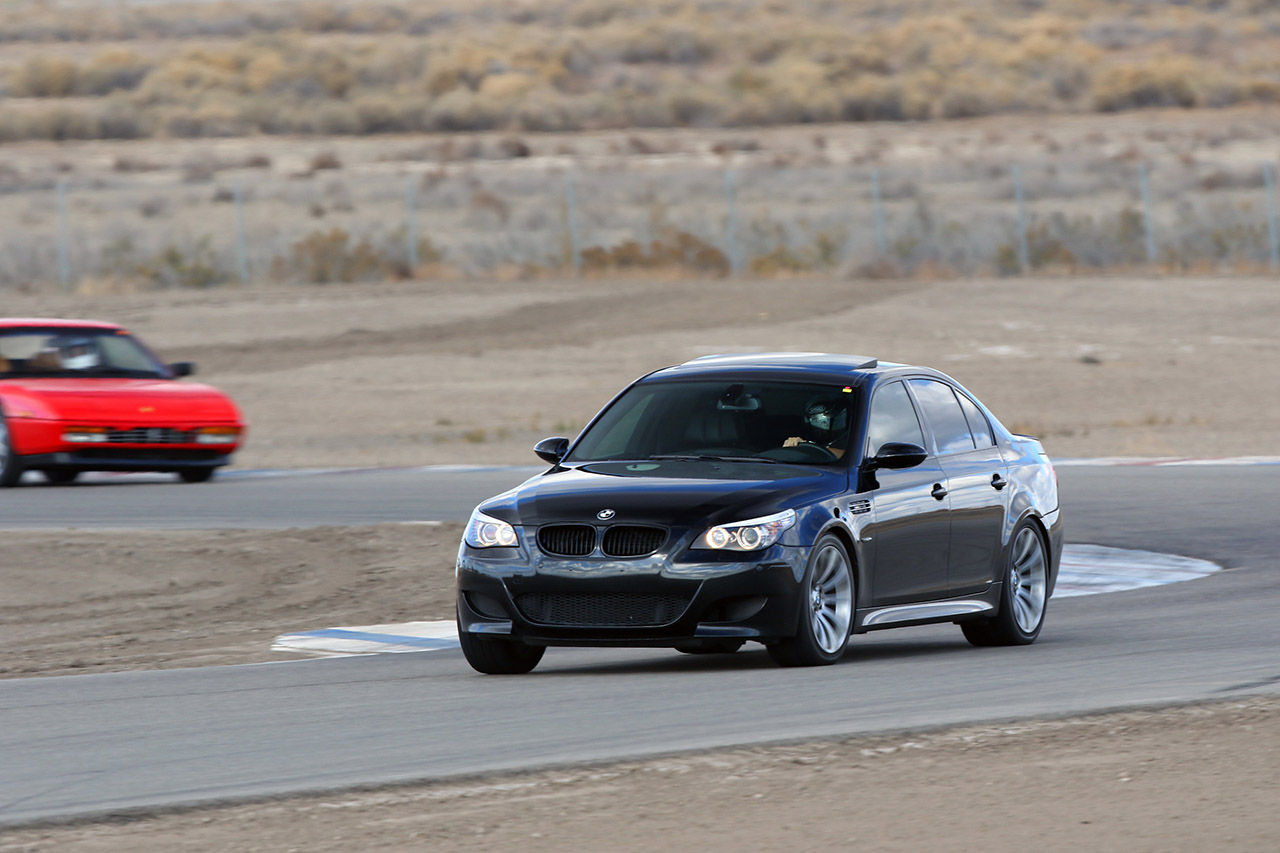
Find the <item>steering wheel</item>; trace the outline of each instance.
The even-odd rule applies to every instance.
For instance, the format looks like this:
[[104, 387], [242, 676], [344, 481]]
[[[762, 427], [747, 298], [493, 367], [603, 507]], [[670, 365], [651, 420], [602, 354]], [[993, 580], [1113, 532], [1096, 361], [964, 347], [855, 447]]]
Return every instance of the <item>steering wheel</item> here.
[[824, 446], [810, 442], [805, 441], [795, 445], [770, 449], [759, 454], [762, 458], [768, 458], [783, 462], [829, 462], [837, 460], [837, 456]]
[[801, 450], [812, 459], [815, 461], [835, 461], [838, 457], [826, 447], [822, 445], [807, 441], [803, 441], [793, 449]]

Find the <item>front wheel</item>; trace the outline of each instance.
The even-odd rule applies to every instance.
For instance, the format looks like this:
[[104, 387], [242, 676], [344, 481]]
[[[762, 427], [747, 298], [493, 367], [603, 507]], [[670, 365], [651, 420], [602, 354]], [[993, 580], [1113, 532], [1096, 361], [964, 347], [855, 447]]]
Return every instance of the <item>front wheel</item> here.
[[467, 661], [475, 671], [486, 674], [523, 674], [532, 671], [543, 657], [545, 650], [545, 646], [532, 646], [516, 640], [489, 638], [459, 629], [460, 645]]
[[784, 666], [810, 666], [832, 664], [842, 658], [852, 627], [855, 596], [855, 584], [849, 557], [844, 545], [837, 537], [828, 535], [821, 538], [813, 550], [801, 586], [802, 604], [795, 635], [767, 647], [774, 662]]
[[212, 468], [193, 468], [180, 470], [178, 474], [183, 483], [203, 483], [211, 480], [214, 475], [216, 469]]
[[80, 472], [74, 469], [48, 469], [43, 472], [45, 478], [49, 483], [57, 485], [64, 485], [73, 483], [78, 477]]
[[1000, 607], [995, 618], [961, 623], [962, 632], [970, 644], [981, 647], [1032, 644], [1037, 638], [1043, 625], [1047, 604], [1048, 559], [1044, 539], [1033, 522], [1026, 521], [1015, 531], [1001, 594]]
[[13, 450], [11, 435], [8, 430], [6, 421], [2, 413], [0, 415], [0, 487], [12, 487], [18, 485], [23, 473], [23, 467], [21, 457]]

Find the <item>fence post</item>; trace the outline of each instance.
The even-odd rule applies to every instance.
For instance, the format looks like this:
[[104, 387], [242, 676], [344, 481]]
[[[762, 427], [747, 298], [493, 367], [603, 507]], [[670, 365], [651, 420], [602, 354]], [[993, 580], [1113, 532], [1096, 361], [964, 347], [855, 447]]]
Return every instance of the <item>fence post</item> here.
[[406, 227], [406, 244], [410, 279], [415, 278], [419, 264], [416, 216], [416, 186], [415, 181], [411, 178], [406, 181], [407, 222]]
[[1277, 221], [1277, 210], [1275, 194], [1275, 179], [1273, 165], [1267, 162], [1264, 166], [1264, 180], [1266, 192], [1266, 202], [1268, 218], [1270, 254], [1271, 267], [1274, 272], [1280, 270], [1280, 225]]
[[58, 238], [58, 269], [59, 283], [63, 289], [69, 289], [71, 284], [70, 252], [69, 239], [68, 207], [66, 181], [64, 177], [57, 182], [57, 216]]
[[580, 238], [577, 217], [577, 205], [573, 173], [571, 171], [566, 172], [565, 187], [568, 227], [570, 240], [571, 258], [576, 276], [581, 274], [581, 261]]
[[1018, 220], [1018, 258], [1021, 271], [1025, 274], [1030, 271], [1030, 265], [1028, 239], [1028, 229], [1021, 169], [1020, 165], [1015, 164], [1012, 169]]
[[885, 257], [888, 253], [885, 216], [884, 211], [880, 175], [878, 169], [872, 169], [872, 185], [873, 211], [876, 245], [878, 256]]
[[731, 275], [737, 275], [741, 270], [737, 235], [735, 177], [732, 169], [726, 168], [724, 174], [724, 187], [727, 215], [727, 225], [726, 236]]
[[247, 285], [249, 278], [248, 266], [247, 245], [243, 207], [243, 194], [240, 181], [236, 181], [233, 186], [233, 194], [235, 215], [236, 251], [237, 266], [239, 278], [242, 285]]
[[1149, 262], [1154, 263], [1156, 259], [1156, 251], [1149, 180], [1149, 172], [1147, 164], [1143, 163], [1140, 167], [1140, 190], [1143, 207], [1143, 213], [1146, 255]]

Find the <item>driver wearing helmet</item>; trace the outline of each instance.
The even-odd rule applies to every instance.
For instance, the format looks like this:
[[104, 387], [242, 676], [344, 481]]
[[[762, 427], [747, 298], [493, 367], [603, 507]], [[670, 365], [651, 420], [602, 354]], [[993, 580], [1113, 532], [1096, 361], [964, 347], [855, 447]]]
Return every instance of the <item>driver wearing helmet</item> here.
[[99, 366], [101, 361], [97, 346], [94, 340], [89, 337], [60, 337], [49, 340], [49, 348], [55, 349], [62, 368], [68, 370], [84, 370]]
[[838, 395], [821, 394], [810, 399], [805, 407], [801, 431], [804, 435], [788, 437], [783, 443], [782, 447], [795, 447], [807, 444], [821, 447], [838, 459], [843, 456], [848, 438], [848, 423], [849, 419], [847, 401]]

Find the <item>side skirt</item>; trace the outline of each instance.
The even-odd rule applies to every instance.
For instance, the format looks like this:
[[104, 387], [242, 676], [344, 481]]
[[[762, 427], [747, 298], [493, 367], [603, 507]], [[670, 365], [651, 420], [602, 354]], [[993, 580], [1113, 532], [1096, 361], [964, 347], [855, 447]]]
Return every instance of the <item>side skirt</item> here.
[[991, 588], [979, 595], [960, 598], [921, 602], [858, 610], [854, 632], [861, 633], [873, 630], [952, 621], [964, 621], [966, 617], [982, 618], [994, 615], [1000, 599], [1001, 584], [992, 584]]

